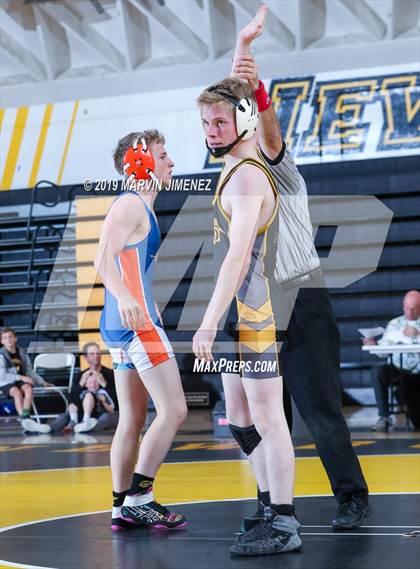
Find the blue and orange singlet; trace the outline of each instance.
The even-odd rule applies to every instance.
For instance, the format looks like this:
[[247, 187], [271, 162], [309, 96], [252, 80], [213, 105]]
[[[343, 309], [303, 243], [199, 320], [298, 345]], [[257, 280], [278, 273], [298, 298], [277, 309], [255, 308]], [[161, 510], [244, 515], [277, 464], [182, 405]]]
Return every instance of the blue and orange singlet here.
[[100, 331], [103, 339], [110, 351], [113, 361], [114, 369], [123, 369], [134, 368], [141, 372], [149, 368], [154, 367], [174, 356], [173, 351], [161, 322], [153, 299], [152, 288], [155, 257], [160, 245], [160, 232], [155, 215], [137, 192], [129, 191], [120, 195], [115, 199], [121, 199], [125, 194], [129, 193], [137, 195], [144, 205], [147, 213], [150, 225], [149, 233], [145, 238], [137, 243], [125, 246], [121, 253], [115, 257], [116, 265], [123, 281], [133, 298], [137, 301], [143, 312], [145, 321], [143, 329], [133, 330], [123, 327], [118, 308], [117, 300], [105, 287], [105, 300], [100, 322]]

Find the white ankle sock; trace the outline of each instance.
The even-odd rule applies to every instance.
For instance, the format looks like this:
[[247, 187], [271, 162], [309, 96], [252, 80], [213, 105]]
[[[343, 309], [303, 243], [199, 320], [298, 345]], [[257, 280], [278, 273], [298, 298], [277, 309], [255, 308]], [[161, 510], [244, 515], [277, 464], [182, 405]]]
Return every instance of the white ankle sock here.
[[124, 500], [124, 506], [141, 506], [153, 501], [153, 492], [149, 492], [146, 494], [127, 495]]
[[112, 509], [112, 518], [118, 518], [120, 516], [121, 512], [121, 507], [115, 507], [115, 505]]

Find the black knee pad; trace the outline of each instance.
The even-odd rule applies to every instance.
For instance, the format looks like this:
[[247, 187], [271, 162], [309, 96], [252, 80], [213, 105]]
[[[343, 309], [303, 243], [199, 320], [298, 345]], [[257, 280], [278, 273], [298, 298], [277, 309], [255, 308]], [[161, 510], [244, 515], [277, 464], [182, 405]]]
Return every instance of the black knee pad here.
[[237, 442], [245, 454], [250, 455], [260, 442], [261, 441], [261, 437], [258, 433], [254, 425], [246, 427], [239, 427], [229, 423], [229, 428], [233, 437]]

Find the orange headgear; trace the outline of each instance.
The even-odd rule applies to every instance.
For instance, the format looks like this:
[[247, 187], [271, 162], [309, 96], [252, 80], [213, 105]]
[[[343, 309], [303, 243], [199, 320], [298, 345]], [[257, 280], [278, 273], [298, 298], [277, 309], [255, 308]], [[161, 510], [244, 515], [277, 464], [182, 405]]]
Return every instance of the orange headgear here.
[[154, 177], [153, 173], [155, 166], [154, 159], [151, 150], [147, 147], [144, 137], [141, 140], [141, 146], [138, 145], [140, 139], [131, 147], [126, 152], [123, 159], [124, 167], [124, 171], [127, 177], [134, 175], [134, 180], [147, 180]]

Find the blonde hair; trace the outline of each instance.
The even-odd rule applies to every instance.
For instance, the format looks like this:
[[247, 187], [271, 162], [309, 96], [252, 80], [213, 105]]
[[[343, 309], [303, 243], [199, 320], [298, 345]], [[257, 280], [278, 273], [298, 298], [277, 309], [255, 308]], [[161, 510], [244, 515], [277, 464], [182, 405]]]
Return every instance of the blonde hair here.
[[199, 106], [204, 105], [213, 105], [222, 102], [229, 104], [234, 111], [234, 105], [228, 102], [222, 95], [225, 95], [238, 101], [246, 97], [255, 100], [254, 94], [249, 84], [244, 82], [237, 78], [230, 77], [222, 80], [208, 87], [201, 93], [197, 99], [197, 103]]
[[123, 165], [124, 156], [128, 149], [140, 139], [144, 138], [147, 145], [156, 144], [160, 143], [165, 145], [165, 139], [163, 134], [155, 128], [142, 131], [130, 133], [118, 141], [117, 145], [113, 153], [114, 164], [117, 171], [120, 175], [124, 175], [124, 163]]

